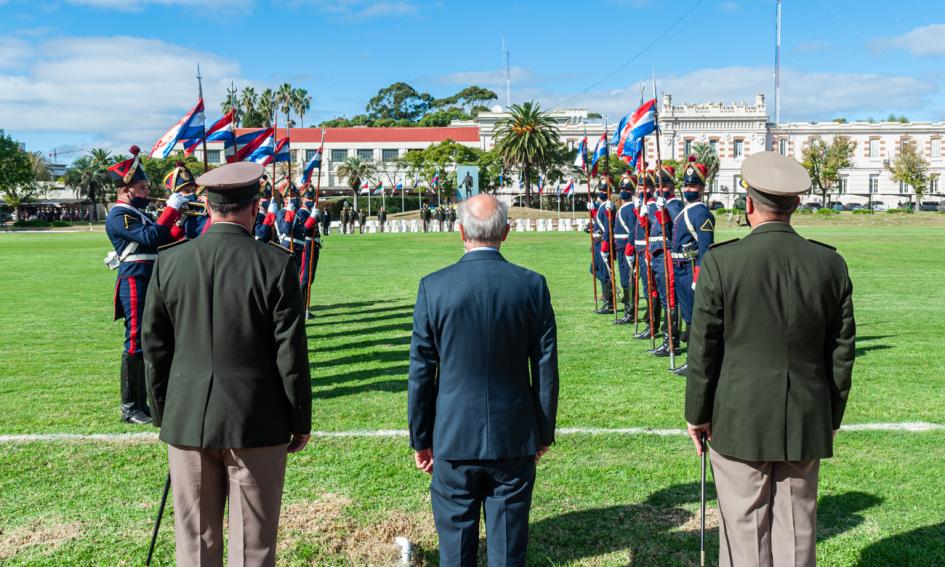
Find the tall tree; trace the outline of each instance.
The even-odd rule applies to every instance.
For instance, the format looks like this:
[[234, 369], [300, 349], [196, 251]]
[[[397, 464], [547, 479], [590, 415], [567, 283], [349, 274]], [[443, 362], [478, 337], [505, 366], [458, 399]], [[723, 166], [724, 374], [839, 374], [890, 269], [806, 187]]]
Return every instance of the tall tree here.
[[377, 95], [371, 98], [366, 107], [367, 114], [373, 120], [380, 120], [385, 119], [395, 121], [405, 121], [414, 122], [420, 119], [430, 108], [434, 100], [432, 96], [426, 93], [420, 93], [407, 83], [397, 82], [378, 91]]
[[[929, 163], [917, 149], [917, 145], [913, 140], [903, 144], [897, 158], [891, 162], [887, 161], [885, 166], [894, 180], [903, 183], [912, 188], [917, 200], [917, 204], [921, 204], [924, 194], [928, 188], [930, 179], [929, 172]], [[910, 203], [913, 196], [910, 195]]]
[[308, 93], [306, 89], [299, 88], [294, 90], [293, 97], [293, 108], [295, 112], [299, 117], [300, 127], [305, 127], [304, 120], [304, 115], [308, 112], [311, 107], [312, 97]]
[[262, 91], [258, 100], [257, 107], [258, 112], [262, 115], [262, 120], [259, 126], [268, 128], [273, 125], [274, 118], [278, 104], [277, 101], [276, 96], [272, 89], [267, 88]]
[[[698, 162], [704, 164], [707, 170], [706, 179], [706, 200], [710, 199], [715, 178], [718, 173], [720, 166], [720, 162], [718, 154], [711, 144], [703, 142], [698, 142], [692, 145], [692, 153], [696, 158]], [[687, 160], [689, 156], [685, 156]]]
[[278, 89], [275, 96], [278, 110], [282, 111], [285, 117], [285, 123], [288, 127], [290, 119], [290, 114], [293, 108], [293, 100], [294, 90], [289, 83], [283, 83]]
[[526, 201], [530, 207], [532, 203], [531, 192], [531, 178], [535, 164], [541, 163], [545, 158], [559, 143], [557, 124], [549, 113], [542, 111], [539, 104], [532, 100], [519, 105], [514, 103], [509, 109], [510, 117], [499, 121], [496, 126], [495, 139], [495, 149], [506, 165], [518, 167], [522, 173], [525, 181]]
[[803, 164], [810, 176], [813, 190], [821, 194], [823, 207], [828, 207], [828, 193], [839, 183], [841, 170], [852, 166], [852, 160], [856, 146], [856, 142], [845, 136], [835, 136], [830, 144], [817, 137], [813, 138], [808, 147], [803, 150]]
[[100, 202], [104, 204], [108, 191], [113, 185], [110, 180], [106, 170], [112, 159], [111, 153], [107, 149], [101, 148], [92, 149], [87, 155], [75, 161], [64, 177], [64, 183], [79, 195], [88, 198], [92, 204], [91, 217], [94, 222], [98, 220], [97, 206]]
[[336, 174], [347, 179], [348, 186], [351, 188], [355, 209], [357, 209], [357, 193], [362, 182], [368, 180], [375, 175], [376, 170], [372, 163], [366, 162], [357, 157], [349, 157], [342, 163], [338, 167]]
[[20, 148], [19, 144], [0, 130], [0, 194], [5, 202], [12, 207], [16, 207], [32, 198], [38, 190], [34, 182], [34, 171], [29, 154]]

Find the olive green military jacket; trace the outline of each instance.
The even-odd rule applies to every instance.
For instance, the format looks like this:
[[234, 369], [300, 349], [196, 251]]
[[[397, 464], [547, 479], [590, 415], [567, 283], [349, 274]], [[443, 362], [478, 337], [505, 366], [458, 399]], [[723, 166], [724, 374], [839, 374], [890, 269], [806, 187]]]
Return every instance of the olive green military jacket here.
[[155, 425], [161, 427], [160, 439], [170, 444], [204, 448], [250, 448], [288, 443], [291, 433], [309, 433], [311, 428], [311, 387], [306, 336], [297, 268], [293, 256], [285, 250], [255, 241], [243, 227], [228, 223], [215, 223], [202, 237], [162, 250], [155, 264], [142, 318], [142, 339], [149, 398]]
[[685, 415], [691, 425], [711, 424], [712, 448], [723, 455], [748, 460], [773, 461], [818, 459], [832, 456], [832, 431], [841, 425], [850, 386], [855, 353], [855, 327], [851, 285], [845, 260], [831, 247], [803, 239], [786, 223], [764, 223], [740, 240], [716, 245], [705, 256], [698, 279], [689, 344]]

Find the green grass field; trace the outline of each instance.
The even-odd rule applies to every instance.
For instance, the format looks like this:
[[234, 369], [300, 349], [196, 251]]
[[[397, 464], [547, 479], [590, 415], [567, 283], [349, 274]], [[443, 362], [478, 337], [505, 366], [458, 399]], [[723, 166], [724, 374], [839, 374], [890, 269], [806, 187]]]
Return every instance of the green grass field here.
[[[114, 275], [100, 263], [108, 245], [102, 233], [0, 235], [0, 436], [39, 433], [112, 433], [154, 431], [121, 423], [118, 418], [118, 368], [123, 326], [111, 321]], [[564, 434], [541, 463], [533, 508], [530, 565], [698, 565], [698, 461], [687, 438], [675, 434]], [[412, 307], [419, 277], [460, 258], [458, 235], [328, 236], [313, 293], [316, 317], [309, 326], [316, 431], [406, 430], [406, 377]], [[166, 467], [165, 447], [149, 439], [32, 441], [0, 440], [0, 563], [12, 565], [142, 565]], [[835, 245], [848, 261], [854, 282], [859, 354], [845, 423], [945, 422], [945, 363], [940, 353], [945, 331], [945, 231], [940, 227], [819, 226], [800, 229], [805, 236]], [[280, 563], [291, 565], [383, 565], [397, 556], [390, 544], [396, 534], [415, 541], [418, 563], [436, 564], [436, 538], [429, 507], [428, 478], [415, 470], [405, 436], [322, 437], [290, 459], [283, 514]], [[928, 431], [841, 431], [835, 457], [822, 465], [817, 557], [822, 565], [945, 565], [945, 430]], [[561, 385], [559, 428], [681, 428], [684, 381], [666, 372], [666, 361], [645, 355], [650, 343], [630, 340], [628, 328], [613, 326], [609, 317], [594, 315], [586, 234], [512, 234], [502, 251], [508, 259], [547, 275], [558, 320]], [[168, 521], [159, 537], [158, 564], [173, 565], [173, 534]], [[712, 512], [709, 555], [715, 565], [717, 524]], [[730, 230], [717, 235], [721, 239], [740, 235]]]

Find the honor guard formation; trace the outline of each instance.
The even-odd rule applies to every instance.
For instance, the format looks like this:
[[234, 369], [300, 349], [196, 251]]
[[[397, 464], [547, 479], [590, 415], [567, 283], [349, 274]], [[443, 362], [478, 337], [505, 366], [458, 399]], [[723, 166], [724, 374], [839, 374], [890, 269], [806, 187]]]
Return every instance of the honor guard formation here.
[[[616, 325], [634, 324], [633, 338], [651, 341], [652, 347], [648, 352], [653, 356], [670, 358], [670, 371], [681, 376], [685, 374], [686, 364], [675, 366], [675, 357], [682, 342], [688, 342], [688, 328], [691, 323], [695, 290], [702, 259], [714, 241], [715, 218], [702, 200], [708, 169], [691, 155], [682, 178], [681, 200], [676, 192], [676, 172], [672, 167], [659, 165], [657, 169], [640, 173], [626, 172], [619, 181], [619, 208], [613, 203], [606, 177], [600, 180], [594, 202], [588, 205], [591, 217], [593, 261], [590, 269], [595, 278], [595, 302], [597, 301], [596, 286], [600, 283], [603, 301], [594, 312], [603, 315], [614, 314]], [[619, 318], [616, 281], [618, 274], [623, 315]], [[662, 339], [661, 345], [655, 345], [658, 338]]]

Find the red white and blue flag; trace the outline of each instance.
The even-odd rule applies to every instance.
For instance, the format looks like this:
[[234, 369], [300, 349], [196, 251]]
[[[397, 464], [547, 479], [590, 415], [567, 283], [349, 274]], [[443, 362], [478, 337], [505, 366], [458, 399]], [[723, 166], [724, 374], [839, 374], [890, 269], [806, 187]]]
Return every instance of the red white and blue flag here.
[[233, 162], [248, 161], [256, 161], [256, 158], [261, 158], [266, 156], [267, 147], [270, 156], [274, 148], [274, 129], [271, 127], [266, 129], [257, 130], [238, 136], [236, 140], [237, 144], [237, 149], [236, 153], [231, 160]]
[[587, 163], [587, 139], [585, 136], [581, 141], [578, 147], [577, 151], [577, 155], [574, 162], [574, 166], [585, 170]]
[[204, 103], [202, 97], [191, 110], [155, 143], [149, 155], [153, 157], [167, 158], [178, 142], [204, 137], [205, 131]]
[[384, 194], [384, 187], [382, 182], [378, 182], [373, 191], [373, 195], [379, 195]]
[[276, 145], [271, 159], [262, 165], [269, 165], [273, 163], [286, 162], [291, 161], [290, 146], [290, 142], [288, 137], [287, 137], [280, 140]]
[[370, 187], [369, 183], [366, 179], [362, 184], [360, 188], [360, 194], [368, 194], [370, 191]]
[[205, 136], [194, 138], [184, 142], [185, 155], [191, 155], [198, 145], [205, 139], [209, 142], [223, 141], [224, 145], [225, 155], [230, 155], [235, 144], [235, 136], [231, 128], [227, 128], [232, 125], [234, 120], [234, 111], [232, 110], [225, 114], [217, 121], [206, 130]]
[[598, 141], [594, 151], [591, 164], [592, 166], [591, 176], [596, 176], [597, 174], [598, 161], [605, 156], [607, 152], [607, 143], [606, 136], [602, 135]]
[[300, 179], [300, 186], [304, 186], [310, 184], [312, 175], [316, 168], [320, 170], [321, 166], [321, 149], [318, 149], [312, 157], [306, 164], [302, 172]]
[[544, 185], [544, 181], [541, 175], [539, 175], [538, 180], [538, 193], [541, 194], [543, 193]]
[[265, 166], [271, 164], [275, 148], [275, 142], [274, 133], [270, 131], [270, 135], [265, 138], [260, 144], [241, 161], [249, 161], [258, 163]]
[[618, 155], [629, 157], [628, 163], [635, 162], [641, 153], [643, 138], [656, 130], [656, 98], [646, 102], [629, 115], [624, 117], [621, 121], [622, 127], [615, 131], [614, 139]]
[[574, 182], [573, 178], [572, 178], [562, 192], [563, 196], [571, 196], [574, 188]]

